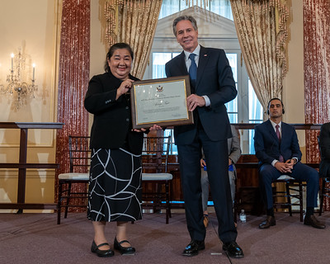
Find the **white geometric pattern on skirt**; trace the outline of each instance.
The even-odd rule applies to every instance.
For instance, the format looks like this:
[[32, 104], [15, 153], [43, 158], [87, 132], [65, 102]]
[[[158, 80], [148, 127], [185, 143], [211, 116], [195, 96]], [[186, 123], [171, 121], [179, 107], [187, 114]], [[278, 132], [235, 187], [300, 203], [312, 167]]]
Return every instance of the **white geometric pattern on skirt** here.
[[89, 189], [88, 212], [88, 218], [94, 221], [134, 221], [142, 218], [141, 198], [142, 194], [141, 179], [142, 166], [141, 165], [141, 154], [137, 155], [130, 152], [122, 148], [113, 150], [109, 149], [92, 149], [92, 157]]

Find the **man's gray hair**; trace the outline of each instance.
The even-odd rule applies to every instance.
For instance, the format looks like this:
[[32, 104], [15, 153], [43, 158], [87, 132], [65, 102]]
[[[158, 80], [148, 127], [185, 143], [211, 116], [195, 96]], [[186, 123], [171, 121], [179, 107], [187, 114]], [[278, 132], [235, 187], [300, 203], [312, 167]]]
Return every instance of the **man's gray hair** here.
[[173, 21], [173, 32], [175, 36], [177, 35], [176, 28], [177, 23], [183, 20], [187, 20], [191, 22], [194, 29], [195, 30], [197, 31], [198, 29], [196, 20], [191, 16], [190, 16], [185, 15], [181, 16], [177, 18]]

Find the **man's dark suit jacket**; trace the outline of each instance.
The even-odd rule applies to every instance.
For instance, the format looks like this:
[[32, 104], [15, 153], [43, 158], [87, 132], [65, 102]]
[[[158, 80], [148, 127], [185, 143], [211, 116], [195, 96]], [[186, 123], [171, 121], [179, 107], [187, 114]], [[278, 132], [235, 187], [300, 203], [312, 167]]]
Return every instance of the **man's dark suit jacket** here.
[[255, 131], [254, 142], [256, 155], [258, 159], [261, 164], [266, 163], [271, 164], [274, 159], [280, 160], [279, 159], [281, 153], [285, 161], [294, 157], [295, 157], [300, 161], [302, 155], [299, 146], [297, 135], [295, 129], [290, 125], [282, 122], [281, 127], [282, 134], [281, 143], [280, 143], [272, 125], [269, 119], [263, 123], [255, 126]]
[[326, 123], [321, 126], [321, 129], [319, 139], [319, 143], [321, 154], [321, 160], [319, 168], [319, 171], [320, 177], [330, 177], [330, 123]]
[[[214, 141], [225, 140], [231, 136], [231, 131], [226, 108], [224, 104], [232, 100], [236, 97], [237, 93], [232, 76], [232, 72], [224, 51], [220, 49], [206, 48], [201, 46], [199, 59], [195, 92], [198, 96], [207, 95], [209, 98], [211, 103], [210, 107], [197, 107], [199, 119], [208, 137]], [[166, 64], [166, 73], [167, 77], [180, 76], [188, 75], [188, 74], [185, 62], [185, 55], [183, 51], [181, 54], [174, 58]], [[175, 140], [176, 144], [190, 144], [193, 140], [196, 133], [195, 125], [186, 125], [184, 126], [176, 126], [174, 130]]]
[[[129, 150], [135, 154], [141, 154], [143, 141], [143, 133], [133, 132], [131, 131], [132, 125], [131, 112], [131, 108], [129, 99], [129, 95], [122, 95], [116, 100], [117, 89], [120, 85], [122, 81], [114, 76], [111, 72], [108, 72], [100, 75], [93, 76], [89, 83], [89, 87], [84, 100], [84, 105], [88, 112], [92, 113], [94, 115], [94, 119], [91, 131], [91, 139], [90, 143], [91, 147], [96, 149], [100, 148], [111, 149], [116, 149], [122, 147], [126, 144]], [[130, 75], [129, 78], [133, 80], [138, 80], [138, 79]]]

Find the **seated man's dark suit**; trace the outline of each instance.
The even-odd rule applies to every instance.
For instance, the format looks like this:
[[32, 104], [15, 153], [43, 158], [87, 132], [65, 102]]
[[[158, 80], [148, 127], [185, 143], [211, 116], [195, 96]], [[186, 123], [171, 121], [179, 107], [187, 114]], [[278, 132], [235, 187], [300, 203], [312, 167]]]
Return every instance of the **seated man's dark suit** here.
[[274, 159], [279, 160], [281, 154], [285, 161], [296, 157], [298, 161], [293, 168], [292, 173], [285, 174], [299, 180], [306, 181], [307, 183], [307, 207], [311, 207], [313, 208], [317, 206], [317, 196], [319, 188], [319, 176], [316, 170], [300, 162], [302, 155], [299, 146], [297, 135], [295, 129], [290, 125], [283, 122], [281, 123], [282, 135], [280, 142], [270, 121], [269, 120], [255, 127], [255, 138], [254, 136], [256, 156], [259, 160], [260, 166], [259, 171], [261, 188], [264, 198], [264, 202], [268, 209], [273, 207], [272, 187], [271, 185], [273, 181], [280, 177], [283, 174], [272, 165]]
[[321, 160], [319, 168], [319, 171], [320, 177], [324, 178], [326, 177], [330, 177], [330, 123], [326, 123], [321, 126], [321, 130], [319, 138], [321, 155]]

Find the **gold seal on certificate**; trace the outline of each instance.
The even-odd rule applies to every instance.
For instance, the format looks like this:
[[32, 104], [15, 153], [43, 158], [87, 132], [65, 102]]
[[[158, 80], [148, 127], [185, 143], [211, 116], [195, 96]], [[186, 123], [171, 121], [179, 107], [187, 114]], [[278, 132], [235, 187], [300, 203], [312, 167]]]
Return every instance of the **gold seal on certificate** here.
[[156, 124], [160, 126], [172, 126], [193, 124], [193, 117], [192, 113], [188, 111], [187, 102], [187, 97], [191, 94], [190, 87], [189, 76], [181, 76], [177, 77], [174, 77], [141, 81], [134, 82], [130, 93], [131, 97], [131, 106], [132, 112], [133, 128], [147, 128]]

